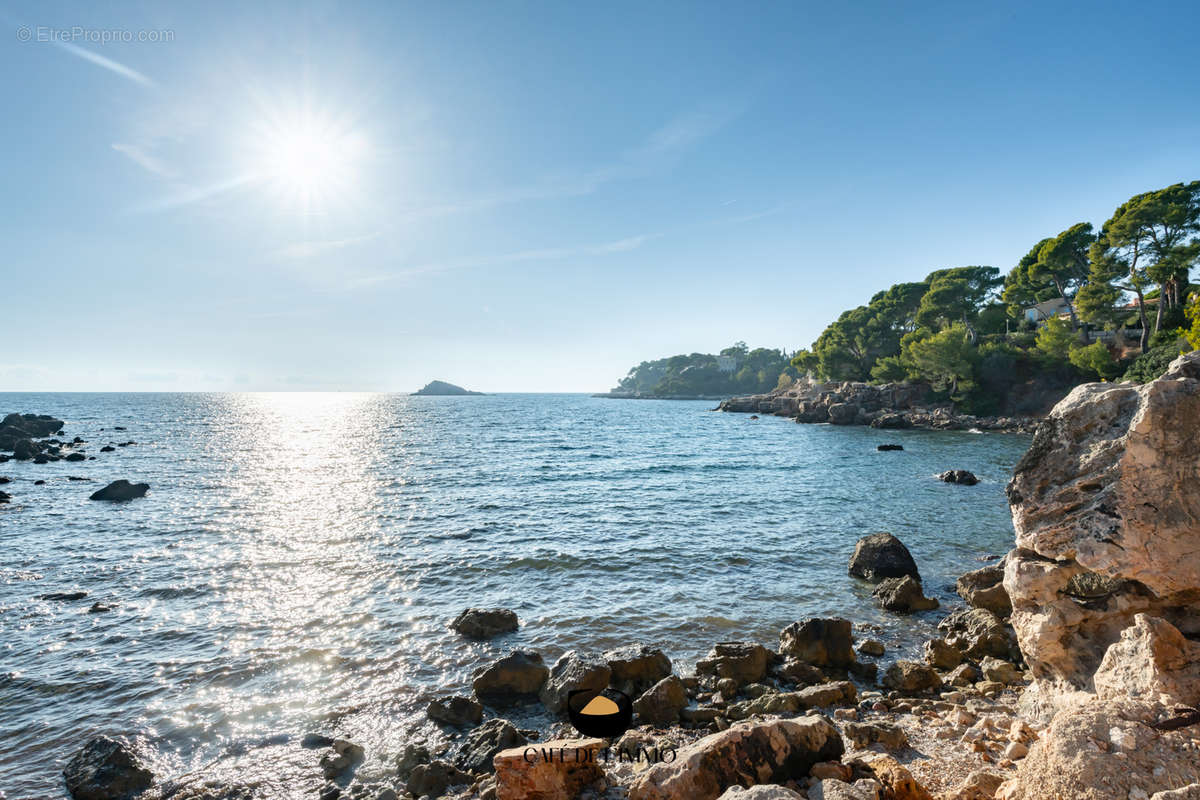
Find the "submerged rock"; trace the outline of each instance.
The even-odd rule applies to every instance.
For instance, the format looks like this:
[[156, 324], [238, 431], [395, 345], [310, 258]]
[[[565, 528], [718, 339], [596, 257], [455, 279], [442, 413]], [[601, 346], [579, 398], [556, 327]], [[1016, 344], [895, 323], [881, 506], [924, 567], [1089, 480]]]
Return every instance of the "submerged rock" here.
[[878, 582], [886, 578], [910, 576], [919, 581], [920, 575], [914, 560], [907, 548], [899, 539], [890, 533], [880, 532], [860, 538], [856, 544], [849, 563], [849, 574], [874, 582]]
[[124, 479], [120, 479], [95, 492], [90, 496], [91, 500], [118, 502], [127, 501], [145, 496], [149, 488], [149, 484], [145, 483], [132, 484]]
[[136, 754], [125, 742], [102, 735], [89, 740], [64, 768], [63, 773], [67, 788], [74, 800], [127, 800], [148, 789], [153, 780], [153, 775]]
[[979, 481], [977, 477], [971, 472], [964, 470], [949, 470], [938, 474], [938, 479], [944, 482], [948, 483], [971, 486], [976, 485]]
[[410, 795], [415, 798], [430, 797], [443, 797], [450, 786], [463, 786], [471, 784], [475, 778], [444, 761], [437, 760], [427, 764], [420, 764], [413, 768], [409, 776], [406, 787]]
[[844, 751], [844, 745], [836, 727], [826, 717], [808, 716], [792, 720], [778, 720], [760, 723], [740, 723], [726, 730], [706, 737], [680, 750], [673, 762], [651, 765], [635, 779], [629, 790], [629, 800], [714, 800], [731, 787], [759, 783], [777, 783], [806, 776], [813, 765], [819, 762], [838, 759]]
[[469, 638], [482, 640], [492, 638], [501, 634], [518, 630], [519, 624], [517, 614], [509, 609], [499, 608], [468, 608], [462, 612], [451, 622], [450, 627], [457, 632]]

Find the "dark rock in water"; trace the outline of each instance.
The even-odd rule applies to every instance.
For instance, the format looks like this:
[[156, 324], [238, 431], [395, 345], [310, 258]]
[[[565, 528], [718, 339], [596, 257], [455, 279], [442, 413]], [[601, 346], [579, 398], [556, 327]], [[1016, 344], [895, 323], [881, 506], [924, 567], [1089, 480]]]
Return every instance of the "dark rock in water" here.
[[903, 451], [904, 449], [902, 445], [896, 444], [881, 444], [877, 446], [877, 451]]
[[126, 447], [128, 446], [137, 444], [137, 442], [130, 440], [130, 441], [119, 443], [118, 444], [119, 447]]
[[10, 483], [11, 479], [8, 477], [4, 476], [0, 476], [0, 485]]
[[126, 429], [125, 427], [119, 426], [114, 426], [114, 430], [117, 431], [125, 431]]
[[751, 420], [758, 420], [760, 416], [756, 415], [752, 415], [748, 418]]
[[85, 439], [84, 441], [81, 437], [76, 436], [72, 441], [73, 444], [80, 444], [85, 443]]
[[13, 457], [18, 460], [30, 460], [38, 456], [40, 452], [36, 444], [28, 438], [17, 440], [12, 447], [13, 453]]
[[889, 578], [879, 583], [872, 595], [884, 610], [906, 613], [917, 611], [929, 610], [939, 607], [939, 602], [934, 598], [929, 598], [924, 596], [921, 584], [910, 576], [906, 575], [899, 578]]
[[441, 381], [434, 380], [421, 389], [412, 393], [415, 396], [465, 396], [470, 395], [477, 396], [482, 395], [485, 393], [465, 389], [456, 385]]
[[44, 464], [49, 463], [52, 459], [45, 454], [37, 454], [33, 459], [33, 463], [38, 464]]
[[672, 673], [671, 661], [662, 650], [643, 644], [633, 644], [605, 652], [604, 657], [612, 672], [612, 686], [632, 697], [636, 697]]
[[97, 601], [89, 608], [88, 613], [105, 613], [114, 610], [116, 604], [110, 604]]
[[75, 482], [79, 482], [81, 481], [86, 482], [91, 480], [90, 478], [77, 476], [67, 476], [68, 481]]
[[7, 503], [10, 501], [12, 496], [8, 493], [0, 490], [0, 503]]
[[9, 439], [18, 438], [38, 438], [50, 436], [59, 432], [63, 426], [63, 422], [48, 415], [41, 415], [10, 413], [0, 420], [0, 449], [12, 449]]
[[67, 788], [74, 800], [127, 800], [149, 788], [153, 780], [152, 772], [145, 767], [134, 751], [125, 743], [106, 736], [97, 736], [89, 741], [70, 761], [63, 771]]
[[492, 719], [477, 728], [470, 733], [455, 763], [460, 768], [470, 773], [479, 774], [493, 771], [493, 757], [502, 750], [528, 743], [528, 739], [508, 721], [503, 719]]
[[612, 670], [606, 661], [598, 655], [571, 650], [563, 654], [550, 670], [549, 677], [538, 695], [548, 710], [557, 714], [565, 710], [570, 692], [580, 690], [601, 690], [608, 686], [612, 676]]
[[303, 736], [300, 743], [301, 747], [308, 749], [317, 749], [332, 746], [335, 740], [334, 738], [326, 735], [310, 732]]
[[977, 477], [971, 472], [964, 470], [949, 470], [937, 475], [938, 479], [944, 482], [962, 485], [974, 485], [979, 482]]
[[110, 445], [106, 445], [100, 448], [100, 452], [114, 452], [116, 448]]
[[38, 599], [50, 601], [74, 601], [83, 599], [87, 596], [88, 592], [84, 591], [77, 591], [73, 592], [61, 592], [42, 594]]
[[404, 749], [396, 760], [396, 776], [403, 781], [407, 781], [415, 768], [420, 765], [431, 763], [432, 757], [428, 749], [423, 745], [409, 743], [405, 745]]
[[476, 639], [488, 639], [504, 633], [512, 632], [518, 630], [519, 624], [517, 614], [511, 610], [500, 608], [467, 608], [449, 625], [453, 630], [469, 638]]
[[406, 787], [409, 794], [414, 798], [431, 797], [439, 798], [444, 797], [451, 786], [464, 786], [473, 783], [473, 777], [440, 759], [431, 763], [417, 765], [410, 774]]
[[476, 696], [493, 704], [519, 701], [528, 696], [536, 696], [547, 679], [549, 672], [539, 654], [529, 651], [514, 650], [507, 656], [499, 660], [479, 673], [475, 678], [472, 685]]
[[111, 501], [115, 502], [126, 501], [142, 497], [146, 494], [149, 488], [149, 484], [145, 483], [132, 484], [124, 479], [120, 479], [95, 492], [90, 496], [91, 500]]
[[857, 542], [849, 564], [849, 574], [874, 582], [888, 578], [910, 576], [919, 581], [920, 577], [917, 567], [909, 551], [901, 541], [890, 533], [880, 532], [863, 537]]
[[45, 484], [45, 480], [41, 479], [39, 479], [34, 481], [34, 485], [40, 486]]
[[479, 724], [482, 718], [483, 708], [481, 704], [469, 698], [461, 696], [452, 696], [433, 700], [427, 708], [427, 716], [435, 722], [453, 727], [467, 727]]
[[781, 632], [779, 652], [818, 667], [848, 667], [856, 662], [853, 646], [852, 626], [849, 620], [836, 618], [812, 618], [793, 623]]
[[77, 462], [86, 460], [86, 455], [82, 453], [78, 452], [74, 452], [69, 454], [64, 459], [69, 462]]
[[765, 676], [769, 665], [775, 657], [774, 653], [760, 644], [740, 642], [722, 642], [716, 644], [707, 657], [697, 662], [695, 671], [699, 675], [712, 675], [718, 678], [728, 678], [733, 680], [740, 686], [761, 681]]

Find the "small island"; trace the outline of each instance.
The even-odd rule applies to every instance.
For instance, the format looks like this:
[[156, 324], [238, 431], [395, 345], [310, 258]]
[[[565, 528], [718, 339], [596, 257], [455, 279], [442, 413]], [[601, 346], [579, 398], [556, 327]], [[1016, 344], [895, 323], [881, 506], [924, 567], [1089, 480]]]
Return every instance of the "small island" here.
[[481, 392], [468, 390], [462, 387], [439, 380], [433, 380], [421, 389], [411, 394], [415, 396], [480, 396], [485, 394]]

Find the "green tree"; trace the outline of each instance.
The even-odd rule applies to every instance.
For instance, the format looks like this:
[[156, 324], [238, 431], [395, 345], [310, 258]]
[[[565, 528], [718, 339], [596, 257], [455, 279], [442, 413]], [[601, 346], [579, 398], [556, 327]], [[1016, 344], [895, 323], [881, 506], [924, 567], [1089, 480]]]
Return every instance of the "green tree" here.
[[1119, 371], [1119, 366], [1106, 346], [1098, 341], [1089, 345], [1076, 347], [1069, 352], [1069, 359], [1072, 364], [1083, 372], [1094, 374], [1103, 379], [1108, 380], [1114, 378]]
[[1036, 348], [1049, 359], [1060, 362], [1068, 360], [1071, 348], [1077, 339], [1069, 322], [1055, 317], [1046, 321], [1039, 329], [1036, 336]]
[[1074, 297], [1080, 287], [1088, 280], [1090, 263], [1088, 257], [1089, 249], [1096, 239], [1090, 223], [1083, 222], [1075, 225], [1042, 244], [1036, 261], [1028, 267], [1030, 280], [1052, 285], [1066, 304], [1074, 327], [1079, 326], [1073, 302]]
[[917, 325], [940, 331], [954, 324], [961, 324], [967, 333], [970, 343], [974, 342], [976, 335], [976, 322], [980, 311], [995, 294], [1003, 282], [999, 275], [999, 270], [993, 267], [970, 266], [940, 270], [930, 274], [927, 279], [930, 288], [922, 297], [914, 319]]
[[1192, 324], [1185, 334], [1188, 342], [1193, 349], [1200, 349], [1200, 293], [1196, 293], [1191, 296], [1190, 302], [1186, 310], [1186, 317]]
[[1020, 317], [1025, 308], [1053, 298], [1056, 294], [1056, 287], [1043, 280], [1035, 280], [1031, 275], [1031, 268], [1039, 262], [1041, 249], [1047, 244], [1054, 241], [1053, 237], [1040, 240], [1031, 249], [1005, 277], [1001, 294], [1002, 301], [1006, 304], [1009, 316]]
[[948, 392], [951, 398], [959, 402], [973, 386], [974, 366], [977, 354], [971, 342], [967, 328], [963, 323], [955, 323], [938, 332], [910, 339], [906, 344], [905, 358], [915, 376], [928, 381], [935, 390]]

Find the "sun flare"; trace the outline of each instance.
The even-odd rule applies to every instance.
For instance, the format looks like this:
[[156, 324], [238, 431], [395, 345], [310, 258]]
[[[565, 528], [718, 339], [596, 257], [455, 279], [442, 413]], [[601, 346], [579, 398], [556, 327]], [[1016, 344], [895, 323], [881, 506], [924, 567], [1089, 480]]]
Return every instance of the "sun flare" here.
[[273, 115], [270, 119], [255, 126], [252, 170], [264, 185], [287, 202], [308, 208], [324, 205], [343, 198], [354, 186], [366, 148], [362, 136], [333, 118], [311, 113], [289, 115]]

